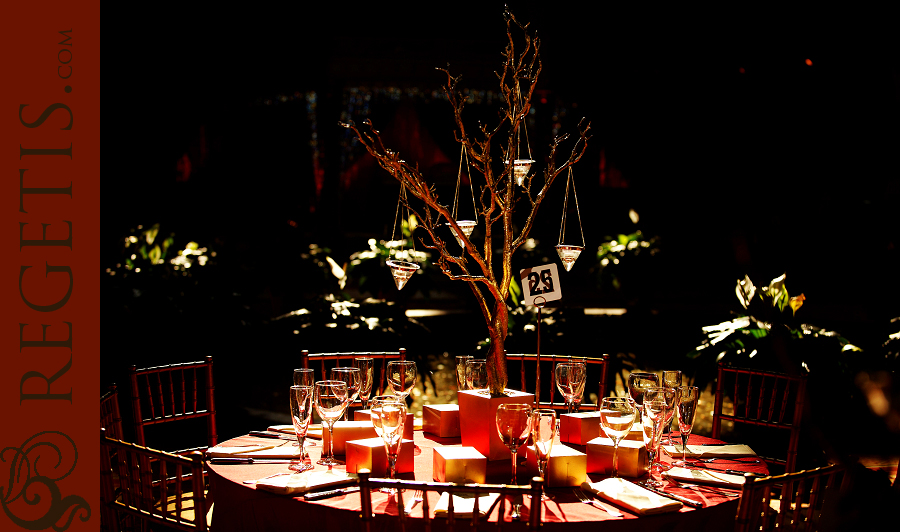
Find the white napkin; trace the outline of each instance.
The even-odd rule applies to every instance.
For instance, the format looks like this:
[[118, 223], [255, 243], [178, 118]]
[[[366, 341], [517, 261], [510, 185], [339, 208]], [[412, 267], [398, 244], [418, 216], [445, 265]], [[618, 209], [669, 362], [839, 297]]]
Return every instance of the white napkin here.
[[744, 477], [737, 475], [724, 473], [717, 471], [702, 470], [677, 467], [673, 467], [662, 474], [671, 477], [680, 482], [691, 482], [702, 483], [733, 488], [741, 488], [745, 481]]
[[[307, 437], [314, 439], [322, 439], [322, 432], [323, 428], [321, 424], [310, 424], [307, 431]], [[274, 425], [267, 428], [268, 431], [279, 432], [290, 434], [296, 434], [293, 425]]]
[[261, 480], [256, 483], [257, 489], [280, 494], [299, 494], [314, 490], [318, 490], [322, 488], [353, 484], [357, 477], [340, 470], [323, 470], [317, 471], [313, 470], [300, 473], [296, 473], [289, 475], [282, 475]]
[[[463, 494], [459, 495], [453, 495], [453, 508], [455, 517], [464, 518], [471, 518], [474, 512], [475, 494]], [[479, 509], [479, 515], [483, 517], [496, 501], [500, 494], [496, 493], [490, 493], [478, 497]], [[435, 516], [448, 516], [448, 511], [450, 496], [449, 492], [443, 492], [434, 510]]]
[[[724, 445], [686, 445], [687, 452], [685, 456], [689, 458], [733, 458], [757, 456], [755, 452], [748, 446], [743, 444], [728, 444]], [[664, 445], [663, 448], [668, 455], [680, 458], [682, 455], [682, 445]]]
[[683, 507], [681, 502], [659, 495], [621, 478], [608, 478], [595, 483], [584, 482], [581, 487], [592, 492], [639, 515], [645, 515], [677, 511]]
[[218, 446], [210, 448], [206, 451], [207, 458], [217, 458], [228, 457], [245, 458], [294, 459], [300, 459], [300, 449], [298, 445], [288, 442], [283, 445], [277, 446], [276, 444], [270, 445], [237, 446], [227, 447]]

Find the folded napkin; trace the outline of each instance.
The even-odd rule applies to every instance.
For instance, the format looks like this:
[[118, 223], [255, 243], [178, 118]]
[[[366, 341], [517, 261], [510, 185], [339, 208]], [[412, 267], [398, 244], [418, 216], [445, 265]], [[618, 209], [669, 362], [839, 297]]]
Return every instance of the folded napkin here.
[[[323, 428], [321, 424], [310, 424], [307, 431], [307, 437], [314, 439], [322, 439], [322, 432]], [[268, 431], [279, 432], [290, 434], [296, 434], [293, 425], [274, 425], [267, 428]]]
[[300, 459], [300, 448], [294, 441], [295, 445], [288, 443], [279, 446], [275, 445], [261, 445], [239, 446], [224, 447], [220, 446], [209, 448], [206, 452], [207, 458], [221, 458], [225, 457], [232, 458], [236, 457], [239, 458]]
[[[462, 494], [453, 495], [453, 508], [455, 517], [464, 518], [472, 518], [474, 511], [474, 506], [476, 497], [475, 493], [469, 494], [464, 493]], [[501, 494], [495, 493], [478, 496], [479, 512], [480, 517], [486, 515]], [[443, 492], [434, 510], [435, 516], [448, 516], [449, 510], [448, 511], [450, 496], [449, 492]]]
[[608, 478], [598, 482], [592, 483], [586, 482], [582, 484], [582, 489], [588, 490], [607, 500], [612, 502], [640, 515], [645, 515], [677, 511], [683, 507], [681, 502], [659, 495], [621, 478]]
[[357, 481], [357, 476], [338, 470], [323, 470], [317, 471], [313, 470], [304, 472], [277, 476], [261, 480], [256, 483], [256, 488], [269, 492], [283, 494], [301, 494], [310, 491], [317, 491], [323, 488], [335, 487], [352, 484]]
[[[748, 446], [743, 444], [728, 444], [726, 445], [687, 445], [685, 456], [689, 458], [735, 458], [757, 456], [755, 452]], [[663, 448], [668, 455], [680, 458], [682, 455], [682, 445], [664, 445]]]
[[662, 474], [681, 482], [691, 482], [702, 483], [732, 488], [741, 488], [745, 481], [744, 477], [737, 475], [724, 473], [717, 471], [690, 469], [678, 467], [673, 467]]

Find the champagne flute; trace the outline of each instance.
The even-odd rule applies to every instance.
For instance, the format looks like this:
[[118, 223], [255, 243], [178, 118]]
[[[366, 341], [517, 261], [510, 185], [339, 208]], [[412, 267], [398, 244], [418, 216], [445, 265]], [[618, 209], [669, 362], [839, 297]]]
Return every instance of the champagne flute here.
[[466, 371], [467, 363], [475, 358], [472, 355], [456, 356], [456, 371], [458, 391], [462, 391], [467, 389]]
[[387, 365], [387, 377], [389, 388], [393, 394], [400, 397], [405, 400], [415, 386], [417, 377], [417, 372], [416, 363], [412, 361], [390, 361]]
[[361, 378], [359, 369], [355, 367], [336, 367], [331, 369], [331, 380], [343, 381], [347, 384], [348, 398], [348, 405], [344, 412], [344, 421], [348, 421], [349, 415], [350, 407], [357, 398], [359, 391]]
[[[660, 385], [658, 374], [646, 372], [630, 372], [628, 379], [628, 389], [632, 400], [639, 407], [642, 405], [644, 391], [649, 388], [658, 386]], [[636, 421], [640, 422], [641, 414], [640, 409], [638, 407]]]
[[518, 449], [526, 442], [531, 431], [532, 421], [531, 417], [532, 409], [530, 405], [514, 403], [505, 403], [498, 406], [495, 419], [499, 435], [504, 444], [508, 446], [512, 455], [512, 477], [511, 484], [517, 484], [517, 465], [516, 454]]
[[[679, 370], [664, 370], [662, 373], [662, 381], [661, 386], [675, 389], [677, 395], [679, 386], [682, 386], [682, 372]], [[673, 408], [668, 411], [666, 415], [666, 419], [663, 422], [663, 431], [666, 437], [666, 444], [672, 444], [670, 424], [674, 416], [674, 403]]]
[[358, 395], [361, 402], [362, 409], [366, 409], [371, 394], [374, 377], [374, 359], [367, 357], [358, 357], [354, 359], [353, 366], [359, 370], [360, 374], [360, 379]]
[[293, 471], [300, 472], [313, 469], [309, 456], [304, 446], [306, 437], [312, 414], [312, 401], [314, 393], [312, 386], [301, 386], [295, 385], [290, 387], [290, 404], [291, 416], [294, 430], [298, 440], [300, 451], [300, 463], [296, 465], [293, 463], [288, 467]]
[[667, 418], [667, 412], [673, 409], [676, 393], [674, 388], [658, 387], [651, 387], [644, 392], [642, 404], [643, 413], [642, 420], [644, 442], [650, 454], [650, 475], [649, 484], [656, 487], [660, 487], [665, 484], [661, 479], [657, 480], [654, 476], [654, 472], [660, 473], [664, 468], [659, 459], [659, 453], [663, 426]]
[[[405, 402], [399, 397], [392, 395], [381, 395], [371, 398], [370, 417], [374, 429], [379, 438], [383, 438], [383, 431], [381, 417], [381, 411], [382, 405], [386, 402], [402, 402], [405, 406]], [[380, 491], [384, 493], [393, 493], [394, 490], [387, 488], [381, 488]]]
[[571, 413], [577, 409], [582, 400], [586, 374], [586, 367], [584, 363], [580, 362], [564, 362], [556, 365], [555, 372], [555, 379], [556, 385], [562, 395], [565, 397], [567, 406], [567, 413]]
[[679, 388], [679, 396], [676, 405], [676, 410], [681, 439], [682, 439], [682, 460], [674, 462], [676, 465], [687, 466], [686, 455], [686, 447], [688, 438], [692, 430], [692, 426], [699, 400], [699, 388], [695, 386], [683, 386]]
[[327, 380], [315, 382], [315, 402], [317, 411], [320, 417], [326, 423], [329, 433], [329, 442], [327, 453], [318, 460], [317, 464], [332, 466], [344, 463], [335, 459], [333, 451], [334, 446], [333, 427], [334, 422], [342, 417], [348, 403], [348, 393], [346, 381]]
[[487, 369], [485, 360], [470, 360], [466, 362], [466, 383], [467, 389], [474, 390], [487, 390]]
[[[556, 412], [550, 409], [536, 409], [532, 411], [532, 426], [531, 433], [539, 474], [545, 481], [544, 485], [546, 486], [546, 471], [553, 444], [557, 433]], [[541, 501], [551, 499], [542, 491]]]
[[406, 403], [401, 397], [389, 396], [378, 401], [377, 406], [373, 404], [371, 415], [373, 425], [380, 434], [385, 444], [386, 452], [388, 458], [389, 478], [394, 479], [396, 472], [396, 464], [403, 436], [403, 428], [407, 415]]
[[635, 420], [637, 410], [634, 402], [631, 398], [621, 397], [606, 397], [601, 400], [600, 410], [601, 416], [601, 425], [606, 435], [614, 442], [614, 449], [612, 465], [612, 477], [618, 477], [618, 457], [617, 453], [620, 442], [629, 432]]
[[315, 381], [314, 378], [314, 373], [313, 369], [305, 368], [299, 368], [293, 370], [293, 384], [299, 386], [314, 386]]

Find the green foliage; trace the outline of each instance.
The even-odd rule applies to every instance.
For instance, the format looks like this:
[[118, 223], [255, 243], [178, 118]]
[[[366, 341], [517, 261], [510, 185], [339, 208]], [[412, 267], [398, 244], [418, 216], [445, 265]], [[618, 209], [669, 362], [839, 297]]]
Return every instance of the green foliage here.
[[659, 252], [659, 240], [657, 236], [646, 238], [640, 230], [630, 234], [619, 234], [615, 238], [607, 236], [606, 241], [599, 246], [596, 256], [597, 264], [591, 269], [598, 276], [598, 282], [601, 286], [608, 285], [617, 291], [623, 288], [623, 269], [636, 262], [640, 258], [653, 256]]

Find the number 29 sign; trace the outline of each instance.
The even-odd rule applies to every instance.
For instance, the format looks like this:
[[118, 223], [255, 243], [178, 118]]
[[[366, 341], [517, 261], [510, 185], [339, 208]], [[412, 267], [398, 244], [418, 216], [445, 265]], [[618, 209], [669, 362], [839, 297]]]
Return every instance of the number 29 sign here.
[[556, 263], [550, 263], [543, 265], [520, 270], [520, 277], [523, 293], [522, 304], [530, 306], [541, 306], [547, 302], [561, 299], [561, 290], [558, 281], [559, 277]]

